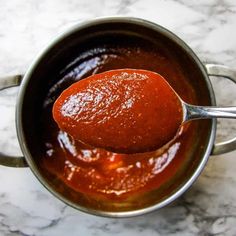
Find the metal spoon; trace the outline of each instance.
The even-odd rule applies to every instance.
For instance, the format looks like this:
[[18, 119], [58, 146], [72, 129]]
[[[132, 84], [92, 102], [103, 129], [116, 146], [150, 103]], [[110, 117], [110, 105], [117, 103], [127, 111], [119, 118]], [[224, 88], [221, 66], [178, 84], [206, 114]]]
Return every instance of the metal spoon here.
[[53, 116], [60, 128], [76, 139], [93, 146], [120, 153], [138, 153], [156, 150], [172, 140], [182, 124], [190, 120], [222, 117], [227, 118], [236, 118], [236, 107], [208, 107], [191, 105], [184, 102], [166, 80], [159, 74], [151, 71], [136, 69], [118, 69], [96, 74], [89, 77], [72, 85], [61, 94], [54, 104], [53, 109]]

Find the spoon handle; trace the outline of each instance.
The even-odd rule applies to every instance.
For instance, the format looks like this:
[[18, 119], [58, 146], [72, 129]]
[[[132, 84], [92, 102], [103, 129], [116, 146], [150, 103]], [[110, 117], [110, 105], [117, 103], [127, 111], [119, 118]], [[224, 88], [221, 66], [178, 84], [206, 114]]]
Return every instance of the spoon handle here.
[[191, 120], [198, 119], [220, 118], [236, 118], [236, 107], [216, 107], [198, 106], [192, 105], [185, 103], [184, 104], [184, 122]]

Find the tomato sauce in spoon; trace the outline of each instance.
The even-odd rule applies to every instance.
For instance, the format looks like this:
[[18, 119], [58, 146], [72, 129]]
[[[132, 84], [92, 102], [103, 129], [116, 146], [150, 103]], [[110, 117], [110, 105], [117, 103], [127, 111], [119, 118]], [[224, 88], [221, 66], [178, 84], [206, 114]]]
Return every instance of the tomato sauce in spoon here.
[[181, 101], [176, 93], [161, 75], [150, 71], [131, 69], [122, 69], [120, 70], [113, 70], [94, 75], [73, 84], [65, 90], [61, 94], [54, 104], [53, 109], [53, 116], [61, 130], [66, 132], [76, 139], [92, 146], [119, 153], [138, 153], [156, 150], [172, 140], [175, 136], [183, 120], [183, 113]]

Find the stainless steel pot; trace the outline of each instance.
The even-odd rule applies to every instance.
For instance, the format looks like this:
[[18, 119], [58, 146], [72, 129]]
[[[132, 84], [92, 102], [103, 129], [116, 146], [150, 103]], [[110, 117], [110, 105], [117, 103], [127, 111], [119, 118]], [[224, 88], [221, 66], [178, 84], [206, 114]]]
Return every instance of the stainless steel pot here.
[[172, 44], [181, 54], [188, 58], [189, 62], [198, 78], [198, 81], [194, 82], [198, 87], [200, 95], [204, 94], [207, 105], [215, 105], [215, 96], [209, 78], [211, 75], [223, 77], [231, 80], [236, 83], [236, 71], [222, 65], [208, 64], [204, 65], [184, 42], [171, 32], [160, 26], [142, 19], [127, 17], [106, 17], [92, 20], [79, 24], [58, 37], [38, 56], [29, 68], [25, 75], [19, 75], [0, 78], [0, 90], [15, 86], [20, 86], [16, 109], [16, 125], [18, 138], [23, 155], [23, 157], [13, 157], [0, 152], [0, 164], [12, 167], [30, 167], [32, 171], [42, 184], [52, 193], [67, 204], [79, 210], [98, 215], [113, 217], [125, 217], [138, 215], [158, 209], [172, 202], [188, 189], [196, 179], [204, 167], [210, 155], [222, 154], [236, 149], [236, 138], [220, 143], [215, 144], [216, 124], [216, 120], [209, 121], [206, 132], [206, 139], [202, 149], [198, 154], [200, 157], [196, 167], [189, 177], [172, 193], [159, 201], [149, 206], [144, 207], [127, 211], [108, 211], [100, 209], [94, 209], [72, 201], [64, 195], [56, 191], [50, 183], [46, 180], [44, 175], [39, 169], [37, 164], [38, 152], [36, 145], [37, 141], [37, 134], [34, 122], [34, 118], [37, 116], [35, 109], [39, 101], [34, 98], [39, 91], [47, 89], [45, 85], [50, 81], [44, 81], [43, 73], [62, 61], [64, 57], [67, 57], [67, 53], [75, 44], [79, 44], [83, 41], [94, 39], [108, 33], [112, 34], [118, 32], [122, 34], [138, 34], [147, 37], [152, 37], [152, 40], [165, 40], [167, 45]]

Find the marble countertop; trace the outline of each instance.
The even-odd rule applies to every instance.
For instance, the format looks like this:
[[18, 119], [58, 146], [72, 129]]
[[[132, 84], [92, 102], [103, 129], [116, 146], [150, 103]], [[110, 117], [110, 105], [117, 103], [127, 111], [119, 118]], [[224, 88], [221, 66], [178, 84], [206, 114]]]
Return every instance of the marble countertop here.
[[[124, 219], [110, 219], [89, 215], [75, 210], [55, 198], [39, 183], [28, 168], [18, 169], [4, 167], [0, 166], [0, 235], [8, 236], [29, 235], [45, 236], [110, 235], [124, 236], [153, 235], [203, 235], [236, 235], [236, 151], [223, 155], [211, 157], [202, 174], [190, 189], [172, 205], [158, 211], [139, 217]], [[61, 0], [41, 1], [16, 0], [6, 1], [1, 0], [0, 5], [0, 75], [11, 75], [17, 73], [24, 73], [35, 55], [56, 35], [71, 25], [81, 21], [95, 17], [109, 15], [121, 15], [141, 17], [162, 25], [175, 33], [190, 45], [203, 62], [211, 62], [224, 64], [236, 69], [236, 0], [200, 0], [196, 1], [178, 0], [73, 0], [65, 1]], [[0, 92], [0, 151], [15, 154], [21, 154], [17, 141], [14, 120], [14, 111], [16, 96], [18, 89], [13, 88]], [[233, 83], [217, 78], [212, 78], [213, 84], [219, 105], [236, 105], [236, 87]], [[236, 134], [236, 121], [224, 121], [220, 119], [218, 123], [218, 131], [217, 140], [224, 140]]]

